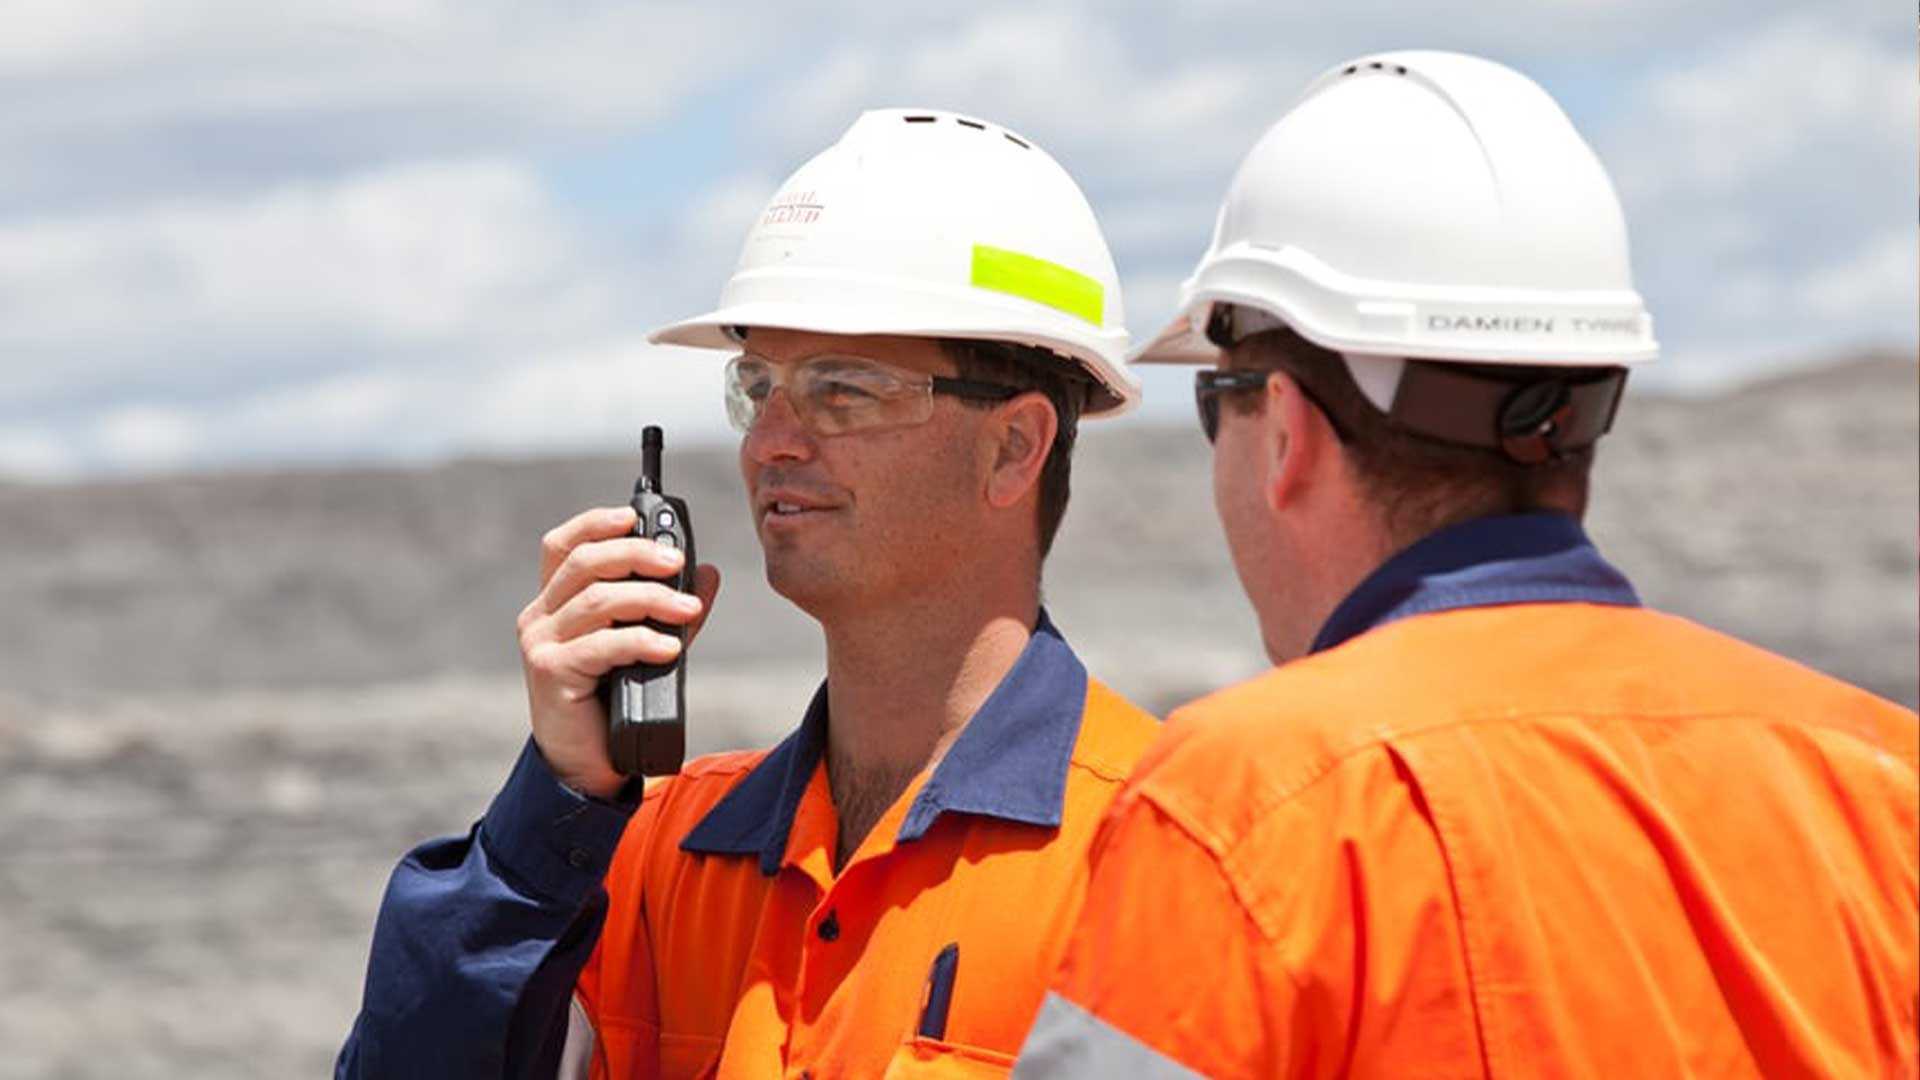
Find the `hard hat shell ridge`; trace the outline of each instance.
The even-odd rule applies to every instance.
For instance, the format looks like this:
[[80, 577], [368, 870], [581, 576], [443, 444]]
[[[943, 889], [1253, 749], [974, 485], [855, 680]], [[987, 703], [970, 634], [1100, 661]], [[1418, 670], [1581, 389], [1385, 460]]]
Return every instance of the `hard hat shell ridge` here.
[[1001, 127], [958, 114], [928, 109], [882, 109], [864, 113], [837, 142], [800, 167], [780, 188], [755, 221], [716, 310], [654, 331], [653, 342], [716, 348], [734, 347], [741, 328], [776, 327], [839, 334], [891, 334], [1007, 341], [1051, 350], [1086, 372], [1096, 389], [1086, 415], [1117, 414], [1137, 402], [1140, 384], [1126, 367], [1127, 334], [1117, 272], [1091, 207], [1066, 171], [1032, 142]]
[[1583, 366], [1636, 364], [1656, 358], [1651, 319], [1632, 283], [1624, 218], [1607, 172], [1557, 104], [1531, 79], [1491, 61], [1455, 53], [1414, 51], [1377, 54], [1334, 67], [1315, 81], [1249, 152], [1230, 186], [1208, 250], [1181, 289], [1179, 315], [1136, 353], [1135, 362], [1212, 363], [1219, 353], [1204, 332], [1215, 303], [1245, 305], [1271, 313], [1314, 343], [1345, 354], [1482, 363]]

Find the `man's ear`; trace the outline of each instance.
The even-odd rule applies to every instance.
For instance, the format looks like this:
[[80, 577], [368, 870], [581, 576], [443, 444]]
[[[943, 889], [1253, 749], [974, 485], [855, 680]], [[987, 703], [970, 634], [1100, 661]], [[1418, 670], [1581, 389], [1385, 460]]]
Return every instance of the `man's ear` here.
[[1326, 418], [1304, 393], [1292, 375], [1284, 371], [1274, 371], [1265, 386], [1266, 403], [1260, 416], [1264, 428], [1263, 451], [1267, 457], [1268, 470], [1265, 494], [1270, 509], [1277, 511], [1298, 501], [1313, 485], [1317, 471], [1337, 449], [1335, 433]]
[[1027, 391], [994, 409], [994, 421], [983, 428], [988, 441], [984, 455], [987, 459], [986, 496], [990, 505], [1003, 509], [1017, 504], [1036, 486], [1058, 430], [1058, 420], [1051, 403], [1045, 394]]

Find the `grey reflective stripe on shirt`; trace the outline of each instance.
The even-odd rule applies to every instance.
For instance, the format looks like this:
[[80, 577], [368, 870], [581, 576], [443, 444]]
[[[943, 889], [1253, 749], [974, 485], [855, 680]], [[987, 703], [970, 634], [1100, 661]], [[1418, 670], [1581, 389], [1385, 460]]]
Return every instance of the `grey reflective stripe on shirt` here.
[[1066, 1080], [1070, 1078], [1106, 1078], [1125, 1077], [1131, 1080], [1193, 1080], [1202, 1076], [1159, 1052], [1056, 993], [1049, 993], [1025, 1041], [1012, 1075], [1013, 1080]]
[[566, 1036], [556, 1072], [556, 1080], [588, 1080], [597, 1036], [579, 996], [575, 995], [571, 1002]]

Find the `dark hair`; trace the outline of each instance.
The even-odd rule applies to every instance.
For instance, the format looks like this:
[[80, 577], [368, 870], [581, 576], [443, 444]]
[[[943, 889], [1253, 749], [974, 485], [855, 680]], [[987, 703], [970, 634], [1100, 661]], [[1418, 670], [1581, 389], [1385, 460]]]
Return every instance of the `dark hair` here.
[[[1057, 417], [1057, 431], [1041, 472], [1037, 521], [1040, 552], [1043, 561], [1050, 549], [1069, 500], [1071, 457], [1077, 433], [1077, 421], [1089, 399], [1093, 381], [1078, 366], [1046, 349], [1013, 343], [975, 339], [941, 338], [942, 350], [954, 361], [959, 377], [1037, 391], [1047, 396]], [[993, 408], [995, 402], [963, 400], [964, 404], [978, 408]]]
[[[1584, 513], [1594, 452], [1591, 445], [1536, 466], [1514, 462], [1499, 451], [1444, 442], [1397, 426], [1360, 391], [1344, 358], [1284, 328], [1257, 333], [1234, 346], [1231, 355], [1235, 368], [1279, 370], [1291, 376], [1328, 416], [1367, 494], [1379, 509], [1390, 536], [1402, 545], [1444, 526], [1477, 517], [1537, 510], [1553, 510], [1579, 517]], [[1262, 408], [1263, 394], [1227, 394], [1227, 406], [1246, 413]], [[1525, 378], [1533, 369], [1509, 368], [1515, 378]], [[1539, 370], [1539, 378], [1551, 377], [1551, 371]]]

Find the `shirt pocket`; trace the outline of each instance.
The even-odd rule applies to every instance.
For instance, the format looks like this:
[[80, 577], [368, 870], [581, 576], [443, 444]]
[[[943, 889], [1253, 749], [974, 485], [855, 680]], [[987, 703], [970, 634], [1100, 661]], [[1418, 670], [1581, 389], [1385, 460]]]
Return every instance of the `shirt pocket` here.
[[715, 1074], [723, 1041], [715, 1036], [663, 1033], [660, 1037], [659, 1050], [660, 1080], [703, 1080]]
[[1014, 1055], [917, 1035], [896, 1049], [883, 1076], [883, 1080], [999, 1080], [1008, 1076], [1015, 1061]]

